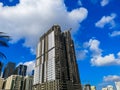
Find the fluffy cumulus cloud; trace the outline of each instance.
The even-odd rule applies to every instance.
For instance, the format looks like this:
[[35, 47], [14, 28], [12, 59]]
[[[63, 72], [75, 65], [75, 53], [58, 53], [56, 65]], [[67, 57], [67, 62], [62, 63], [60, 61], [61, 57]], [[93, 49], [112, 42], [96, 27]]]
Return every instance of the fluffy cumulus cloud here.
[[120, 65], [120, 53], [119, 51], [117, 55], [111, 54], [106, 55], [104, 56], [102, 52], [103, 52], [102, 48], [101, 50], [99, 46], [100, 46], [100, 41], [99, 41], [95, 39], [90, 39], [88, 43], [87, 41], [85, 45], [90, 49], [88, 50], [92, 53], [91, 58], [91, 62], [92, 66], [102, 66], [115, 65]]
[[110, 0], [103, 0], [100, 2], [101, 6], [107, 6], [105, 5], [109, 4]]
[[100, 56], [102, 51], [99, 47], [100, 43], [98, 40], [94, 39], [90, 39], [89, 42], [86, 43], [87, 47], [89, 47], [90, 51], [92, 52], [92, 56], [96, 57], [94, 56]]
[[32, 70], [34, 70], [35, 64], [35, 60], [31, 60], [33, 61], [29, 61], [22, 63], [24, 62], [20, 62], [17, 66], [21, 65], [20, 64], [28, 66], [27, 67], [27, 75], [31, 75], [32, 74]]
[[105, 76], [103, 77], [103, 81], [107, 82], [111, 82], [120, 81], [120, 76], [116, 75], [107, 75], [109, 76]]
[[76, 51], [77, 55], [77, 60], [83, 60], [87, 57], [88, 51], [86, 50], [76, 50], [77, 52]]
[[120, 64], [120, 63], [119, 63], [120, 61], [119, 59], [119, 61], [118, 63], [117, 60], [115, 58], [114, 54], [108, 54], [110, 55], [103, 56], [93, 57], [91, 60], [92, 65], [97, 66], [107, 66], [107, 65]]
[[100, 28], [104, 28], [105, 25], [109, 25], [111, 29], [112, 28], [115, 26], [115, 21], [114, 20], [116, 16], [116, 15], [117, 14], [113, 13], [109, 16], [103, 16], [100, 20], [95, 23], [95, 26]]
[[120, 31], [114, 31], [109, 35], [112, 37], [120, 36]]
[[88, 12], [86, 8], [82, 7], [75, 9], [70, 12], [68, 12], [63, 0], [20, 0], [20, 2], [18, 5], [10, 7], [3, 7], [1, 3], [0, 6], [0, 31], [3, 31], [7, 33], [11, 36], [13, 40], [11, 41], [14, 43], [21, 39], [25, 39], [25, 43], [23, 45], [32, 49], [30, 50], [34, 50], [38, 40], [40, 36], [44, 33], [54, 24], [59, 24], [62, 28], [62, 30], [67, 29], [72, 27], [74, 31], [78, 29], [80, 25], [79, 23], [81, 23], [87, 16]]

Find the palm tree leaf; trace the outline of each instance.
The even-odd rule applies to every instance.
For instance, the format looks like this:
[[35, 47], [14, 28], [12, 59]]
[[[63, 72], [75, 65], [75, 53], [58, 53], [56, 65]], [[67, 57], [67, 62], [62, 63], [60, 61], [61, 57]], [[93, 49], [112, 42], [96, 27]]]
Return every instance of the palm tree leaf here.
[[2, 40], [0, 40], [0, 46], [3, 46], [8, 47], [8, 46], [7, 42], [6, 42]]
[[4, 59], [6, 59], [6, 56], [2, 53], [0, 51], [0, 57]]
[[7, 41], [11, 40], [10, 37], [11, 36], [0, 35], [0, 39]]
[[6, 34], [4, 32], [0, 32], [0, 34]]
[[0, 35], [0, 38], [8, 38], [9, 40], [10, 36]]
[[[6, 43], [10, 40], [10, 36], [7, 36], [6, 33], [2, 32], [0, 32], [0, 46], [8, 47], [8, 43]], [[6, 57], [1, 51], [0, 53], [0, 57], [6, 59]]]

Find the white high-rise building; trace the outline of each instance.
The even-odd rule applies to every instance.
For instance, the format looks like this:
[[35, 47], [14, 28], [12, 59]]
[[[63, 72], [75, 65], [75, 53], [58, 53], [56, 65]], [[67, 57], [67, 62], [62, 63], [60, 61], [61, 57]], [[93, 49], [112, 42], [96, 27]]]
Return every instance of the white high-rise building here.
[[120, 81], [116, 82], [115, 81], [116, 89], [116, 90], [120, 90]]

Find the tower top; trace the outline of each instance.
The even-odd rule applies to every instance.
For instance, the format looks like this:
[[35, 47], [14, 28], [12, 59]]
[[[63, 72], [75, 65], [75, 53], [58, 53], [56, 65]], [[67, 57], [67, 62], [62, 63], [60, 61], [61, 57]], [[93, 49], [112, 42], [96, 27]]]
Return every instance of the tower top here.
[[60, 26], [57, 24], [53, 24], [53, 26]]
[[71, 32], [72, 28], [68, 28], [70, 29], [63, 31], [66, 32]]

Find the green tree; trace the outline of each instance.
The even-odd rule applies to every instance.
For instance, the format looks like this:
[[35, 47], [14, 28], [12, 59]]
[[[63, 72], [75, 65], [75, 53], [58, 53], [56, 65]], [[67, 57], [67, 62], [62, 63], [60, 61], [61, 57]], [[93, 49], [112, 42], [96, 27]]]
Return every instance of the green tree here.
[[[0, 48], [1, 46], [4, 47], [9, 47], [8, 44], [9, 39], [10, 41], [10, 36], [6, 35], [4, 32], [0, 32]], [[0, 52], [0, 58], [2, 58], [6, 59], [6, 55], [5, 57], [4, 53]]]

